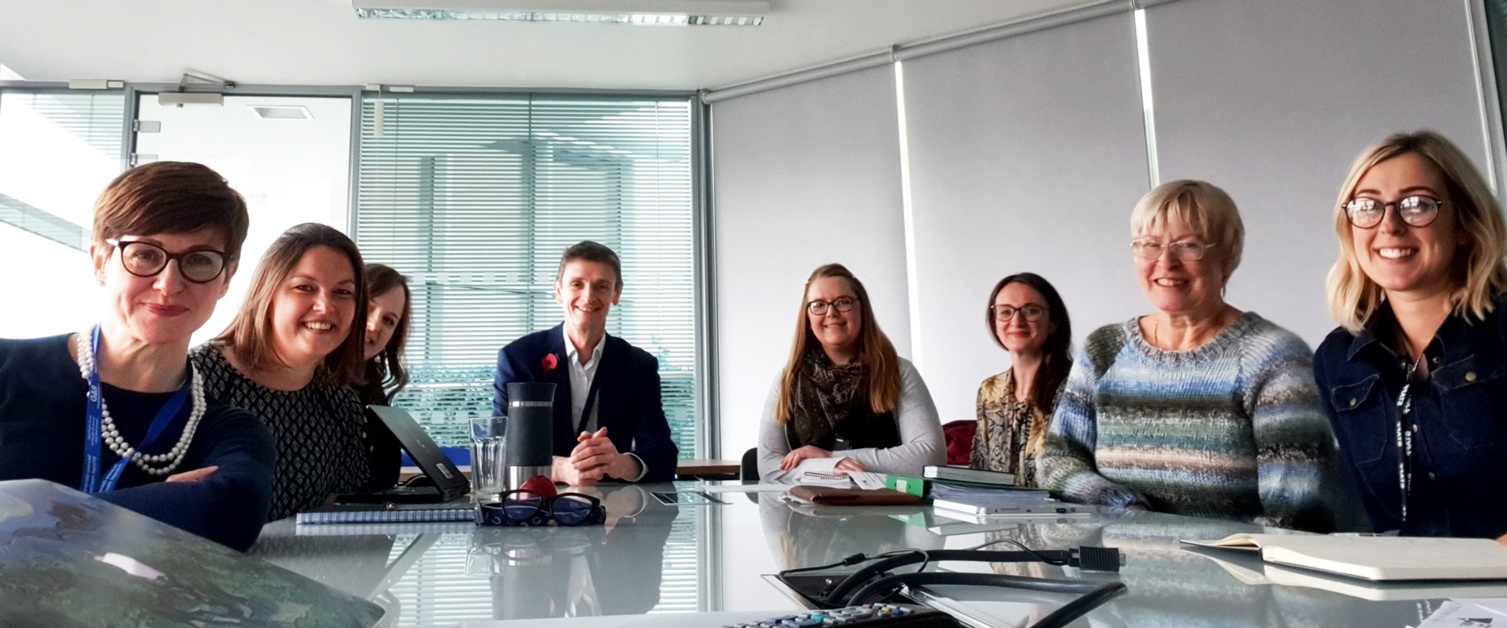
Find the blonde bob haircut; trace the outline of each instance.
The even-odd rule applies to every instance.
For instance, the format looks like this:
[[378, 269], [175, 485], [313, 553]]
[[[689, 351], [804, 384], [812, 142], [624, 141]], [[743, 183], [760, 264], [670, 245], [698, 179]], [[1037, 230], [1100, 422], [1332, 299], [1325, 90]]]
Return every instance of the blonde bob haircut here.
[[1131, 214], [1131, 232], [1133, 238], [1140, 238], [1154, 232], [1186, 228], [1197, 234], [1201, 241], [1215, 249], [1216, 257], [1222, 264], [1222, 283], [1226, 285], [1242, 259], [1245, 229], [1237, 208], [1231, 197], [1220, 188], [1204, 181], [1192, 180], [1177, 180], [1160, 185], [1141, 198]]
[[794, 387], [806, 350], [818, 341], [811, 330], [808, 311], [809, 301], [806, 296], [812, 283], [819, 278], [834, 277], [845, 279], [857, 298], [861, 324], [858, 342], [858, 361], [868, 369], [868, 396], [870, 409], [877, 414], [892, 412], [898, 407], [901, 390], [901, 380], [898, 355], [892, 343], [878, 326], [869, 297], [862, 283], [844, 266], [834, 263], [818, 267], [806, 281], [797, 319], [797, 325], [792, 349], [781, 380], [780, 393], [775, 415], [777, 424], [786, 424], [794, 412]]
[[1415, 154], [1439, 170], [1446, 186], [1444, 203], [1453, 209], [1457, 228], [1463, 229], [1464, 241], [1456, 250], [1452, 278], [1451, 306], [1456, 315], [1484, 319], [1493, 309], [1493, 298], [1507, 290], [1507, 266], [1503, 263], [1507, 248], [1507, 233], [1500, 209], [1484, 179], [1460, 149], [1437, 132], [1423, 130], [1412, 133], [1394, 134], [1367, 148], [1354, 163], [1346, 179], [1334, 208], [1335, 230], [1340, 243], [1340, 257], [1330, 272], [1327, 281], [1327, 298], [1331, 315], [1341, 326], [1353, 334], [1362, 331], [1384, 300], [1383, 290], [1363, 272], [1356, 255], [1351, 228], [1343, 206], [1352, 199], [1361, 178], [1375, 165], [1401, 155]]

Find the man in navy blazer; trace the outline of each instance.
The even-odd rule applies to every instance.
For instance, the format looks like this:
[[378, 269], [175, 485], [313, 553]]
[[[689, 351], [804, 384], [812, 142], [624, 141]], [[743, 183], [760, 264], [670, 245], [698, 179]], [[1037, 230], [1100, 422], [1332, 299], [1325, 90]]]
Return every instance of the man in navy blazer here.
[[609, 309], [618, 303], [623, 289], [620, 260], [610, 248], [587, 240], [565, 250], [555, 284], [556, 300], [564, 307], [565, 319], [561, 325], [522, 337], [499, 350], [493, 412], [503, 416], [508, 403], [507, 382], [555, 382], [552, 477], [555, 481], [571, 485], [588, 485], [604, 479], [651, 482], [673, 481], [678, 455], [662, 405], [657, 360], [648, 353], [605, 333]]

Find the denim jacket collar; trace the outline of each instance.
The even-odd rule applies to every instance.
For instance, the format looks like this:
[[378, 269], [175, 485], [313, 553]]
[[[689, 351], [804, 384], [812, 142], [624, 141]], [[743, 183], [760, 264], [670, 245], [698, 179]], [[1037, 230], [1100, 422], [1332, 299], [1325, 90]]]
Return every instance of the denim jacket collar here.
[[[1395, 316], [1388, 302], [1384, 301], [1363, 330], [1354, 336], [1346, 353], [1347, 359], [1353, 362], [1357, 360], [1357, 356], [1369, 346], [1375, 344], [1382, 350], [1391, 353], [1395, 353], [1393, 349], [1385, 344], [1380, 337], [1393, 336], [1397, 327]], [[1438, 355], [1448, 355], [1452, 347], [1464, 348], [1470, 344], [1466, 339], [1467, 335], [1475, 331], [1480, 321], [1473, 322], [1457, 313], [1452, 313], [1440, 326], [1429, 346], [1425, 348], [1425, 353], [1429, 353], [1434, 344], [1438, 345]], [[1503, 307], [1502, 299], [1498, 298], [1496, 304], [1498, 308]]]

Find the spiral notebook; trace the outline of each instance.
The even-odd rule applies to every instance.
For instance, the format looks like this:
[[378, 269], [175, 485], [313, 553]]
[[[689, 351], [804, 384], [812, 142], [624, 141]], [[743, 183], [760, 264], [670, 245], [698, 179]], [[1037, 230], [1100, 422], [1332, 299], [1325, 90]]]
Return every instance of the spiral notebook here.
[[1265, 562], [1326, 572], [1367, 580], [1507, 580], [1507, 549], [1490, 539], [1290, 534], [1236, 534], [1217, 540], [1181, 540], [1185, 544], [1209, 548], [1257, 552]]
[[298, 513], [295, 520], [298, 525], [443, 522], [474, 521], [474, 507], [467, 498], [439, 504], [405, 504], [397, 503], [375, 504], [332, 504]]

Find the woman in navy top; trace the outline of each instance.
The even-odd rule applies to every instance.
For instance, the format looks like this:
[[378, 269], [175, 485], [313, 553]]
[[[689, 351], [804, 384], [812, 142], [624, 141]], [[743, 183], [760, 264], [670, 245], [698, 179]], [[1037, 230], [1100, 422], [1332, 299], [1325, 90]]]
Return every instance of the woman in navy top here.
[[1507, 297], [1506, 232], [1500, 210], [1484, 180], [1458, 148], [1433, 131], [1394, 135], [1367, 149], [1353, 167], [1340, 195], [1334, 219], [1342, 253], [1329, 278], [1329, 308], [1340, 325], [1316, 351], [1314, 367], [1324, 404], [1374, 527], [1412, 535], [1486, 537], [1507, 533], [1507, 504], [1490, 491], [1507, 479]]
[[275, 456], [271, 436], [257, 418], [244, 410], [214, 404], [205, 397], [202, 375], [188, 365], [189, 336], [209, 319], [218, 300], [226, 294], [249, 223], [245, 201], [216, 172], [196, 163], [158, 162], [131, 169], [114, 180], [97, 201], [89, 254], [107, 304], [97, 324], [79, 333], [29, 340], [0, 340], [0, 480], [41, 478], [72, 487], [236, 549], [247, 549], [256, 539], [269, 507]]

